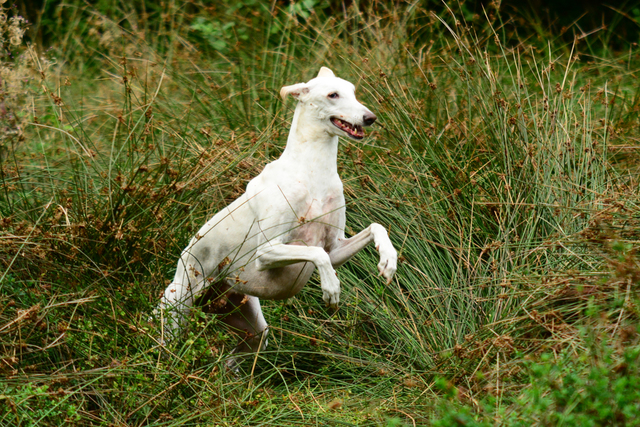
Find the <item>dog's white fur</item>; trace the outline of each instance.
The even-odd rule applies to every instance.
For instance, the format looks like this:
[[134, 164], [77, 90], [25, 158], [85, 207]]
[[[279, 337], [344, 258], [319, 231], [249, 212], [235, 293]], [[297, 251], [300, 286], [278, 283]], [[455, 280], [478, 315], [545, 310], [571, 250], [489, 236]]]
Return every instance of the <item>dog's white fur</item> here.
[[[355, 99], [355, 85], [336, 77], [327, 67], [322, 67], [317, 77], [308, 82], [283, 87], [280, 93], [283, 99], [290, 95], [298, 101], [285, 150], [279, 159], [267, 165], [261, 173], [250, 181], [244, 194], [209, 220], [199, 231], [182, 253], [173, 282], [167, 287], [159, 307], [163, 312], [164, 336], [168, 338], [176, 333], [197, 297], [207, 286], [214, 287], [221, 302], [212, 303], [226, 313], [225, 322], [247, 334], [236, 350], [254, 352], [267, 343], [265, 338], [268, 328], [260, 307], [259, 298], [280, 300], [296, 295], [306, 283], [316, 267], [319, 272], [324, 302], [333, 305], [339, 304], [340, 284], [334, 268], [343, 264], [372, 241], [380, 253], [379, 271], [389, 284], [396, 270], [397, 254], [384, 228], [375, 223], [351, 238], [345, 238], [345, 202], [342, 183], [337, 170], [338, 136], [350, 136], [360, 140], [363, 135], [362, 126], [369, 126], [377, 117]], [[336, 118], [352, 124], [352, 132], [347, 132], [334, 123]]]

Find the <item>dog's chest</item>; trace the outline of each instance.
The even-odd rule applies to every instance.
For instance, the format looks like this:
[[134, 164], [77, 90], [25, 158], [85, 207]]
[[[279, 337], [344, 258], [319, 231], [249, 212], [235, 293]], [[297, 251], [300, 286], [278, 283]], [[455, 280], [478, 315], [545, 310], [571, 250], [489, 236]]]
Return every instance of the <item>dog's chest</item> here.
[[299, 199], [298, 210], [297, 208], [298, 215], [296, 219], [297, 224], [291, 230], [289, 238], [289, 243], [325, 247], [336, 238], [338, 231], [344, 227], [344, 199], [341, 193], [334, 195], [329, 195], [322, 198], [309, 195], [303, 201]]
[[329, 247], [343, 230], [345, 221], [345, 203], [342, 184], [337, 173], [320, 173], [311, 167], [305, 168], [303, 164], [293, 164], [278, 160], [266, 166], [261, 175], [252, 181], [247, 188], [248, 199], [257, 218], [261, 232], [268, 239], [276, 239], [288, 244], [296, 244], [310, 246]]

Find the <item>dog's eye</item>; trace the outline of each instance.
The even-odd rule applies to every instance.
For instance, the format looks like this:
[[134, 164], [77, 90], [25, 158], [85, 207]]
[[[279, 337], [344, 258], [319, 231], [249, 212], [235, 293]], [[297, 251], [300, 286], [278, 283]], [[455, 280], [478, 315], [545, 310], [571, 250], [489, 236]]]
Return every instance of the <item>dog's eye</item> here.
[[336, 92], [332, 93], [331, 93], [327, 96], [332, 99], [336, 99], [339, 98], [339, 94]]

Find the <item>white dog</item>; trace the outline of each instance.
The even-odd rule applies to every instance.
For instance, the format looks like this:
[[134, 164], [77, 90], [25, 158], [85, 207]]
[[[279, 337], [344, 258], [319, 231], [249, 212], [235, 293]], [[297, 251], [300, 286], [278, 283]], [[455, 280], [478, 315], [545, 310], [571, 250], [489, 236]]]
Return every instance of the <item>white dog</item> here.
[[298, 101], [285, 150], [279, 159], [267, 165], [259, 175], [250, 181], [244, 194], [218, 213], [203, 226], [182, 253], [173, 282], [167, 288], [160, 304], [164, 326], [164, 337], [169, 338], [175, 334], [197, 298], [206, 290], [212, 311], [226, 314], [223, 321], [245, 335], [236, 350], [241, 352], [258, 351], [261, 344], [265, 346], [268, 327], [260, 308], [259, 298], [280, 300], [295, 296], [307, 282], [316, 267], [319, 272], [324, 302], [335, 306], [339, 302], [340, 284], [334, 269], [347, 261], [369, 243], [374, 242], [380, 254], [379, 271], [389, 284], [396, 270], [397, 254], [384, 228], [375, 223], [351, 238], [345, 238], [345, 201], [337, 167], [338, 137], [346, 135], [358, 141], [364, 137], [363, 127], [374, 123], [376, 116], [356, 100], [354, 85], [337, 77], [327, 67], [322, 67], [317, 77], [308, 82], [282, 87], [280, 94], [284, 100], [289, 94]]

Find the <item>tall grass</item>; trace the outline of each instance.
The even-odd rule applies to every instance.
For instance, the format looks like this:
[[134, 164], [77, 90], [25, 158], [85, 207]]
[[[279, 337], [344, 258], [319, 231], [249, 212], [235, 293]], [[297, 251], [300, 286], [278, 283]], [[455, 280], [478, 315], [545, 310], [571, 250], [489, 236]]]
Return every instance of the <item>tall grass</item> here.
[[[60, 36], [58, 55], [70, 64], [26, 51], [21, 72], [29, 120], [25, 138], [2, 163], [0, 259], [0, 349], [4, 424], [233, 425], [347, 424], [352, 425], [424, 425], [447, 413], [493, 423], [519, 420], [528, 424], [539, 415], [518, 410], [518, 392], [527, 393], [527, 368], [516, 354], [562, 353], [569, 371], [574, 356], [599, 340], [636, 349], [638, 265], [633, 247], [637, 239], [637, 180], [632, 169], [638, 123], [637, 54], [635, 50], [601, 58], [589, 56], [579, 41], [571, 45], [520, 40], [495, 14], [466, 23], [460, 11], [445, 11], [437, 16], [415, 5], [388, 6], [374, 2], [360, 10], [356, 2], [343, 17], [307, 17], [297, 9], [262, 11], [250, 42], [205, 58], [187, 33], [190, 15], [176, 13], [159, 38], [149, 28], [131, 32], [137, 21], [130, 12], [123, 28], [101, 14]], [[234, 379], [220, 370], [235, 340], [217, 318], [198, 312], [169, 359], [160, 357], [156, 330], [146, 321], [189, 238], [207, 218], [241, 194], [247, 182], [283, 151], [292, 110], [276, 97], [281, 86], [310, 79], [322, 64], [356, 85], [361, 101], [378, 114], [379, 124], [363, 142], [343, 141], [338, 161], [347, 199], [348, 235], [376, 221], [386, 226], [401, 256], [397, 277], [388, 287], [376, 276], [377, 252], [369, 248], [338, 271], [343, 288], [339, 311], [323, 308], [316, 278], [295, 299], [262, 303], [271, 331], [269, 348], [244, 364], [245, 375]], [[621, 352], [607, 355], [609, 366], [638, 357]], [[75, 36], [79, 30], [99, 37], [97, 44]], [[481, 411], [472, 416], [456, 405]], [[88, 5], [74, 13], [92, 12]]]

